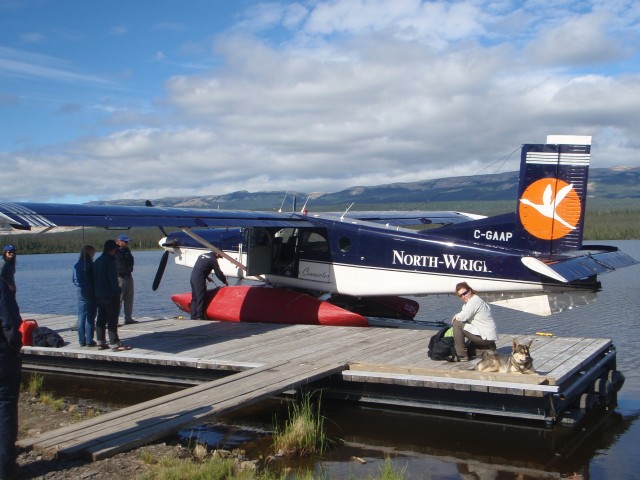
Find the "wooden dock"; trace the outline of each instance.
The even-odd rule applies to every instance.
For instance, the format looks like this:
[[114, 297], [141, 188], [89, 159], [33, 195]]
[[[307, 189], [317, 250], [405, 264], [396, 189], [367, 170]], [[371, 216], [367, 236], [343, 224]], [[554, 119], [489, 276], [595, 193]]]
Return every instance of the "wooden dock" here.
[[[76, 332], [70, 329], [76, 316], [25, 314], [22, 318], [34, 318], [40, 326], [47, 326], [59, 332], [67, 343], [61, 348], [23, 347], [25, 369], [108, 376], [136, 380], [171, 382], [197, 386], [30, 439], [21, 440], [20, 445], [54, 455], [82, 455], [97, 459], [148, 443], [232, 409], [293, 389], [322, 389], [324, 397], [379, 405], [453, 412], [464, 415], [525, 420], [551, 425], [560, 422], [572, 424], [596, 403], [609, 401], [621, 383], [621, 376], [615, 369], [615, 349], [610, 340], [599, 338], [535, 337], [531, 350], [538, 375], [489, 374], [473, 371], [476, 362], [462, 363], [436, 362], [427, 358], [427, 344], [435, 330], [419, 328], [369, 328], [233, 323], [165, 318], [161, 319], [141, 318], [139, 323], [118, 328], [121, 340], [134, 348], [126, 352], [99, 351], [95, 348], [79, 347]], [[525, 342], [532, 337], [502, 334], [498, 346], [499, 353], [510, 353], [513, 337]]]

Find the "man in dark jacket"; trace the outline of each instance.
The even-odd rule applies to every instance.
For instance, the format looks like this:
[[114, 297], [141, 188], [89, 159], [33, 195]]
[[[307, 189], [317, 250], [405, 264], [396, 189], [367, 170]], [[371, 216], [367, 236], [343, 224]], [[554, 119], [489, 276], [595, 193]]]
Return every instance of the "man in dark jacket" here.
[[115, 255], [117, 268], [118, 281], [122, 291], [121, 296], [121, 304], [124, 315], [124, 324], [129, 324], [138, 323], [132, 317], [133, 304], [134, 298], [134, 283], [132, 275], [134, 267], [134, 258], [128, 246], [130, 238], [124, 234], [117, 237], [116, 241], [118, 248]]
[[206, 281], [212, 281], [208, 276], [213, 270], [217, 278], [226, 285], [228, 285], [228, 281], [219, 266], [217, 260], [220, 256], [210, 251], [199, 256], [191, 273], [190, 282], [192, 291], [191, 312], [191, 319], [206, 319], [205, 311], [206, 291], [207, 293]]
[[14, 245], [5, 245], [3, 249], [3, 258], [4, 262], [0, 273], [0, 277], [3, 282], [9, 287], [9, 290], [15, 294], [16, 290], [15, 276], [16, 268], [16, 251]]
[[17, 454], [15, 444], [18, 432], [18, 404], [21, 376], [21, 367], [20, 350], [22, 346], [22, 336], [19, 329], [22, 322], [14, 293], [5, 282], [0, 281], [0, 319], [2, 327], [2, 333], [0, 337], [0, 479], [11, 478], [16, 474], [17, 468], [16, 460]]
[[105, 336], [105, 326], [108, 333], [110, 345], [113, 351], [121, 351], [131, 349], [121, 343], [117, 332], [121, 290], [118, 280], [115, 255], [118, 247], [114, 240], [107, 240], [104, 245], [103, 252], [94, 263], [94, 282], [97, 306], [96, 333], [96, 339], [99, 351], [109, 348]]

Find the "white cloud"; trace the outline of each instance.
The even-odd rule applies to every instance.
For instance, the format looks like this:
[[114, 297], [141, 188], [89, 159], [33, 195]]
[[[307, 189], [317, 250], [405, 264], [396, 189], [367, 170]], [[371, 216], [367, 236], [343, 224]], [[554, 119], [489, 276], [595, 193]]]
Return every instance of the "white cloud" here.
[[79, 73], [75, 71], [64, 61], [58, 58], [47, 55], [37, 54], [28, 51], [15, 49], [4, 47], [0, 47], [0, 76], [8, 76], [24, 78], [39, 78], [62, 82], [108, 85], [110, 82], [99, 76]]
[[[640, 16], [638, 8], [627, 2], [604, 3], [479, 1], [453, 2], [337, 0], [328, 2], [266, 3], [253, 7], [232, 29], [214, 36], [212, 68], [193, 76], [183, 71], [165, 80], [166, 96], [156, 100], [156, 110], [148, 111], [150, 102], [115, 100], [100, 106], [111, 110], [112, 134], [79, 137], [76, 141], [42, 150], [3, 153], [3, 160], [14, 159], [17, 171], [3, 186], [4, 198], [48, 199], [70, 194], [84, 198], [158, 198], [163, 196], [226, 193], [237, 190], [276, 190], [334, 191], [351, 186], [413, 181], [478, 172], [526, 142], [542, 142], [550, 132], [594, 135], [594, 166], [638, 165], [638, 112], [640, 108], [640, 75], [632, 61], [639, 41], [632, 27]], [[0, 74], [18, 73], [5, 62], [21, 62], [0, 50]], [[54, 69], [44, 61], [32, 61], [30, 74], [37, 75], [36, 67]], [[168, 49], [155, 47], [156, 59], [164, 61]], [[516, 170], [518, 157], [505, 163], [502, 170]], [[90, 173], [76, 182], [77, 171]], [[630, 62], [619, 73], [620, 59]], [[54, 70], [69, 74], [69, 70], [57, 65]], [[200, 47], [204, 42], [180, 43]], [[627, 50], [621, 39], [633, 46]]]
[[561, 66], [587, 65], [602, 62], [609, 62], [623, 56], [624, 46], [620, 44], [620, 40], [609, 36], [606, 28], [611, 18], [610, 14], [602, 12], [573, 18], [556, 27], [542, 31], [541, 35], [528, 46], [527, 50], [530, 55], [540, 63], [548, 65]]

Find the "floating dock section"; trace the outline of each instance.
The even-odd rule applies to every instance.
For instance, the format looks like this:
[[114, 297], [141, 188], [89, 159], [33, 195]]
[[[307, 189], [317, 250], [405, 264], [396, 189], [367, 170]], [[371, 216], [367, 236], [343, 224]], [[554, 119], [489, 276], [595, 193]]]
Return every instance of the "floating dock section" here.
[[[616, 392], [622, 386], [623, 377], [616, 369], [616, 352], [611, 340], [602, 338], [534, 337], [531, 351], [537, 375], [481, 373], [473, 369], [478, 360], [465, 363], [436, 362], [427, 358], [427, 345], [435, 330], [422, 328], [417, 322], [412, 328], [367, 328], [302, 325], [274, 325], [187, 320], [172, 318], [141, 318], [139, 323], [119, 327], [120, 339], [134, 349], [124, 352], [101, 351], [77, 345], [77, 332], [70, 330], [76, 316], [23, 315], [59, 332], [67, 343], [61, 348], [23, 347], [24, 369], [45, 372], [84, 374], [139, 381], [152, 381], [185, 385], [182, 391], [19, 442], [22, 447], [35, 449], [50, 455], [85, 456], [95, 460], [160, 439], [190, 425], [204, 422], [219, 414], [294, 389], [322, 390], [324, 397], [373, 405], [423, 410], [499, 421], [514, 420], [537, 423], [544, 427], [558, 424], [576, 426], [594, 406], [615, 403]], [[497, 353], [510, 353], [513, 338], [528, 342], [532, 336], [502, 333]]]

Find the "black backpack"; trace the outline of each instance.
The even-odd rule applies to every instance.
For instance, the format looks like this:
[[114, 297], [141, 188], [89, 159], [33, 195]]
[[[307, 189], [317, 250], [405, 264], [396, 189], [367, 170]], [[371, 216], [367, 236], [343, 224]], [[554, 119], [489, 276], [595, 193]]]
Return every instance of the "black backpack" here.
[[444, 336], [451, 327], [448, 326], [443, 328], [431, 337], [428, 346], [428, 357], [435, 361], [452, 360], [455, 356], [455, 345], [453, 336], [444, 337]]
[[33, 346], [46, 347], [53, 347], [57, 348], [64, 345], [64, 339], [55, 331], [47, 327], [38, 327], [33, 330]]

